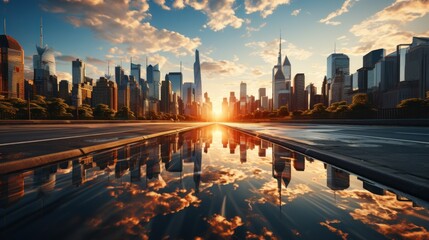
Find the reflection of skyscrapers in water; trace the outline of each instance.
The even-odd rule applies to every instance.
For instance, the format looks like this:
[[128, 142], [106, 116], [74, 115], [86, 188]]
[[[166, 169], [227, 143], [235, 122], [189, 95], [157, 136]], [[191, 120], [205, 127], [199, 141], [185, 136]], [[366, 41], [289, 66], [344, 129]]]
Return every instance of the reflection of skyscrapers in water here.
[[229, 134], [227, 133], [229, 133], [227, 129], [223, 128], [222, 131], [222, 142], [223, 148], [227, 148], [228, 146]]
[[199, 187], [201, 179], [201, 172], [202, 156], [198, 156], [200, 157], [196, 157], [194, 163], [194, 167], [193, 178], [195, 185], [195, 190], [198, 194], [199, 190]]
[[350, 178], [349, 173], [348, 173], [337, 168], [329, 164], [327, 164], [327, 185], [330, 189], [335, 190], [342, 190], [347, 189], [350, 185]]
[[143, 148], [142, 144], [138, 144], [134, 145], [131, 145], [131, 157], [129, 163], [130, 178], [130, 182], [137, 182], [141, 180], [141, 174], [142, 154]]
[[291, 158], [292, 152], [284, 148], [274, 144], [272, 148], [272, 176], [277, 179], [279, 195], [280, 198], [281, 196], [281, 189], [282, 181], [286, 189], [291, 180]]
[[296, 152], [293, 152], [294, 163], [294, 167], [296, 171], [304, 171], [305, 169], [305, 159], [304, 155], [301, 154]]
[[80, 164], [78, 160], [73, 160], [72, 175], [72, 184], [76, 186], [79, 186], [85, 182], [86, 176], [84, 168], [82, 164]]
[[266, 141], [261, 139], [260, 142], [258, 150], [258, 156], [261, 157], [265, 157], [266, 155], [266, 149], [268, 148], [266, 143], [267, 143]]
[[0, 208], [4, 209], [19, 201], [24, 195], [24, 178], [23, 174], [13, 174], [11, 175], [6, 175], [0, 176]]
[[33, 182], [35, 187], [40, 187], [40, 190], [45, 193], [53, 191], [55, 187], [56, 175], [57, 169], [57, 165], [50, 165], [52, 166], [47, 166], [35, 169], [34, 171]]
[[126, 172], [129, 168], [129, 162], [131, 155], [131, 149], [129, 145], [128, 145], [118, 149], [118, 160], [115, 166], [115, 177], [118, 178], [122, 177]]
[[240, 134], [239, 138], [240, 148], [240, 161], [241, 163], [245, 163], [247, 160], [247, 153], [246, 136], [244, 134]]
[[161, 153], [160, 155], [161, 151], [160, 146], [158, 142], [155, 142], [147, 146], [149, 150], [149, 158], [146, 162], [146, 177], [149, 179], [154, 179], [158, 178], [158, 177], [161, 172], [161, 167], [160, 163], [161, 159], [160, 160]]
[[230, 154], [234, 154], [235, 153], [235, 149], [237, 145], [238, 140], [238, 136], [236, 135], [240, 134], [237, 132], [239, 131], [229, 130], [228, 129], [230, 138], [229, 144]]

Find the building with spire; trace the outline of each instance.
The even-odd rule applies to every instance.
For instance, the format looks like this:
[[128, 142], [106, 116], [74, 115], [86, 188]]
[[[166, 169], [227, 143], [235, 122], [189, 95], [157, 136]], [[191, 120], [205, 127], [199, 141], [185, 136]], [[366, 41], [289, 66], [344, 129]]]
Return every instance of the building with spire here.
[[40, 39], [39, 46], [36, 45], [37, 54], [33, 55], [34, 82], [36, 90], [36, 94], [41, 95], [48, 97], [57, 97], [58, 93], [58, 83], [56, 75], [56, 65], [55, 60], [54, 51], [46, 45], [44, 45], [43, 38], [43, 22], [41, 17], [40, 24]]
[[199, 51], [197, 50], [195, 50], [195, 54], [194, 71], [194, 75], [195, 93], [195, 100], [196, 102], [201, 104], [203, 99], [202, 88], [201, 71], [199, 55]]
[[272, 79], [272, 92], [273, 106], [273, 110], [276, 110], [282, 106], [286, 106], [290, 107], [291, 97], [291, 87], [290, 83], [291, 79], [291, 65], [289, 60], [286, 55], [282, 66], [281, 59], [282, 59], [281, 52], [281, 38], [280, 36], [279, 45], [279, 49], [278, 60], [277, 65], [273, 66]]

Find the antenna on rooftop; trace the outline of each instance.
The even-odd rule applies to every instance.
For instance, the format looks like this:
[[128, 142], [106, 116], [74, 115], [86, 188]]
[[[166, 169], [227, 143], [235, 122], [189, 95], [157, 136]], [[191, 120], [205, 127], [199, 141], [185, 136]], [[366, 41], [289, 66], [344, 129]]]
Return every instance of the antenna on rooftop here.
[[180, 73], [182, 73], [182, 61], [180, 61]]
[[41, 16], [40, 19], [40, 47], [43, 47], [43, 20]]

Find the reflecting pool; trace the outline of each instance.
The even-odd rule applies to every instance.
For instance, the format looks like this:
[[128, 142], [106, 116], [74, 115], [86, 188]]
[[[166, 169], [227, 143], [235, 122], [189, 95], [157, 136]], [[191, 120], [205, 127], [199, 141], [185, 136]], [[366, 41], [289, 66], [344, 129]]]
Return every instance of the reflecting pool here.
[[429, 219], [428, 203], [360, 177], [319, 161], [278, 146], [266, 141], [220, 126], [212, 126], [175, 135], [166, 136], [34, 169], [0, 177], [0, 239], [158, 239], [162, 238], [183, 239], [401, 239], [428, 239]]

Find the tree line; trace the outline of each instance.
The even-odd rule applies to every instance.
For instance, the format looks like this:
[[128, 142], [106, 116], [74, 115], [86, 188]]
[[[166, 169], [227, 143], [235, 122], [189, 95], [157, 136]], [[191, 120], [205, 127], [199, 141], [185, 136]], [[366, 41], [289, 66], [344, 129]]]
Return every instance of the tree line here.
[[[35, 95], [32, 100], [28, 101], [18, 98], [0, 99], [0, 119], [6, 120], [23, 119], [36, 119], [65, 120], [79, 119], [82, 120], [89, 120], [93, 119], [98, 120], [132, 120], [137, 119], [135, 114], [126, 106], [122, 107], [117, 111], [111, 110], [107, 104], [99, 104], [95, 107], [85, 104], [78, 107], [68, 105], [63, 98], [53, 98], [47, 99], [46, 97], [39, 95]], [[145, 117], [137, 118], [140, 120], [185, 120], [186, 117], [179, 115], [175, 115], [162, 113], [148, 112]]]
[[[347, 118], [351, 119], [368, 118], [375, 118], [384, 110], [375, 108], [370, 102], [367, 94], [361, 93], [353, 96], [351, 105], [346, 102], [347, 101], [335, 102], [328, 107], [321, 103], [315, 104], [312, 109], [304, 110], [305, 111], [299, 110], [290, 112], [287, 106], [282, 106], [277, 110], [271, 112], [263, 110], [263, 111], [258, 110], [252, 113], [245, 115], [239, 115], [236, 120], [257, 119], [289, 118], [294, 119], [336, 119]], [[396, 116], [404, 118], [429, 118], [429, 98], [424, 99], [416, 98], [409, 98], [401, 101], [396, 107]]]

